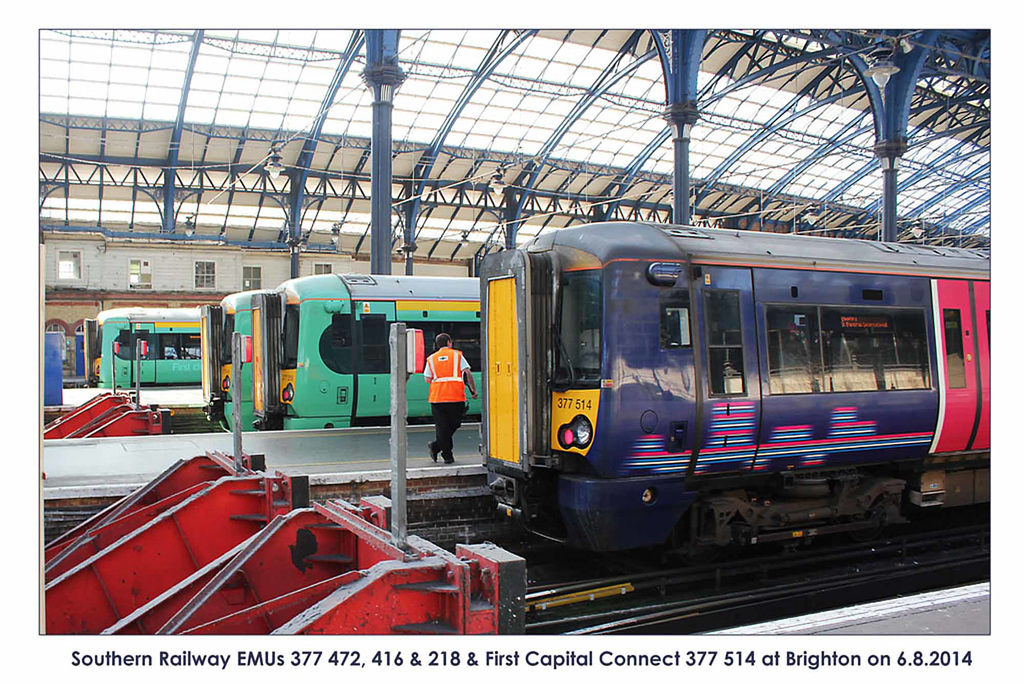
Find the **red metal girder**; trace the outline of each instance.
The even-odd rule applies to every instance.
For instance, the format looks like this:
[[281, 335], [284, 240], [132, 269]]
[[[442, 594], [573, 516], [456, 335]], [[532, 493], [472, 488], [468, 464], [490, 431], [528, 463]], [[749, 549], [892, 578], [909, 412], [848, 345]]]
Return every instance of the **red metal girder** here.
[[270, 634], [269, 625], [274, 624], [283, 625], [300, 613], [317, 604], [340, 587], [358, 580], [364, 576], [363, 572], [351, 571], [322, 581], [295, 591], [187, 630], [179, 633], [186, 635], [219, 634]]
[[102, 634], [154, 634], [210, 581], [212, 577], [241, 552], [248, 542], [243, 542], [167, 590], [150, 602], [139, 608], [104, 630]]
[[50, 581], [126, 535], [152, 520], [158, 515], [209, 485], [209, 483], [197, 483], [191, 487], [175, 493], [168, 497], [149, 506], [137, 509], [116, 518], [107, 523], [97, 527], [64, 546], [60, 554], [54, 554], [45, 566], [45, 580]]
[[232, 493], [262, 487], [260, 477], [226, 477], [162, 514], [155, 519], [46, 585], [46, 633], [97, 633], [152, 600], [163, 592], [259, 531], [266, 520], [267, 511], [263, 498]]
[[71, 413], [52, 422], [44, 428], [43, 439], [49, 439], [63, 438], [85, 427], [111, 410], [128, 403], [129, 398], [126, 394], [110, 393], [105, 393], [96, 396], [76, 409]]
[[[145, 486], [82, 523], [49, 543], [45, 549], [45, 560], [49, 562], [83, 534], [165, 499], [198, 483], [214, 481], [226, 475], [235, 474], [230, 460], [217, 451], [186, 460], [178, 461]], [[250, 457], [244, 456], [243, 461], [248, 465]], [[251, 474], [247, 467], [245, 474]]]
[[389, 634], [402, 632], [409, 633], [459, 633], [448, 622], [444, 594], [426, 591], [402, 590], [401, 585], [442, 585], [447, 568], [444, 561], [434, 556], [406, 561], [383, 561], [364, 571], [362, 577], [337, 589], [324, 599], [275, 630], [274, 634]]
[[68, 436], [87, 438], [106, 437], [119, 437], [158, 434], [164, 433], [163, 420], [165, 410], [144, 408], [121, 411], [81, 434], [76, 433]]
[[[345, 552], [350, 546], [351, 532], [342, 527], [328, 524], [322, 516], [310, 509], [302, 509], [276, 518], [259, 534], [191, 600], [160, 629], [158, 633], [177, 633], [239, 611], [356, 569], [357, 556]], [[284, 622], [278, 617], [276, 622], [266, 615], [270, 630]]]

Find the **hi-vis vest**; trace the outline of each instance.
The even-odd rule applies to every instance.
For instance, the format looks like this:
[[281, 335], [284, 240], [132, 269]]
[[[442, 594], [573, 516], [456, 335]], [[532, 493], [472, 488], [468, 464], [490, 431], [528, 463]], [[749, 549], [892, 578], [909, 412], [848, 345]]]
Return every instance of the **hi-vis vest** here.
[[429, 356], [426, 362], [433, 376], [430, 382], [428, 401], [434, 403], [466, 402], [465, 388], [461, 371], [462, 353], [451, 348], [444, 348]]

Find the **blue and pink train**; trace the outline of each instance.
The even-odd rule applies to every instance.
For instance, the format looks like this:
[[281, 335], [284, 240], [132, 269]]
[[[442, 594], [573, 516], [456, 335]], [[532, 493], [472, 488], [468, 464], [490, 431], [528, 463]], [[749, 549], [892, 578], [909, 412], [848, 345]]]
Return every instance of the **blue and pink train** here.
[[990, 295], [988, 254], [963, 249], [630, 223], [605, 223], [557, 231], [484, 260], [480, 270], [484, 358], [484, 447], [502, 505], [537, 531], [592, 550], [613, 550], [665, 544], [693, 553], [716, 547], [812, 537], [839, 531], [868, 536], [903, 517], [908, 507], [957, 506], [989, 500]]

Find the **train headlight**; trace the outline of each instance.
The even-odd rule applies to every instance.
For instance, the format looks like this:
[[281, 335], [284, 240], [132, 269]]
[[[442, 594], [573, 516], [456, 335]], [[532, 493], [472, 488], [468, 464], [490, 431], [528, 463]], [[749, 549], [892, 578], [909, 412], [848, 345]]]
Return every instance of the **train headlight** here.
[[574, 430], [575, 436], [575, 442], [578, 447], [586, 447], [590, 442], [592, 438], [592, 426], [589, 420], [584, 416], [578, 416], [573, 422], [575, 426]]
[[228, 376], [225, 376], [222, 381], [222, 390], [225, 392], [229, 391], [230, 387], [230, 381]]
[[589, 419], [583, 415], [576, 415], [567, 425], [563, 425], [558, 428], [557, 435], [558, 441], [560, 446], [567, 449], [572, 447], [585, 448], [590, 444], [593, 436], [593, 427]]
[[294, 397], [294, 389], [291, 383], [288, 383], [285, 387], [282, 392], [282, 397], [283, 401], [290, 402]]
[[648, 505], [653, 504], [657, 497], [657, 490], [653, 487], [649, 487], [644, 490], [641, 496], [641, 500], [643, 504]]

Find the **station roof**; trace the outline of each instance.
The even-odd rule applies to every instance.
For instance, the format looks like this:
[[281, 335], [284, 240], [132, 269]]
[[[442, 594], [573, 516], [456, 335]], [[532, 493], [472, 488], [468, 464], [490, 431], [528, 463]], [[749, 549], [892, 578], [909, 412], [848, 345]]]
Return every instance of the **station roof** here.
[[[283, 250], [296, 182], [304, 188], [301, 216], [302, 248], [369, 256], [371, 95], [361, 76], [366, 62], [362, 30], [49, 30], [40, 32], [40, 220], [43, 231], [100, 232], [113, 238], [180, 239]], [[650, 30], [473, 30], [402, 30], [397, 54], [406, 78], [394, 97], [394, 229], [399, 247], [406, 205], [420, 198], [416, 231], [417, 259], [465, 259], [498, 247], [508, 226], [503, 199], [508, 192], [526, 195], [515, 229], [520, 243], [544, 232], [601, 218], [666, 222], [671, 217], [673, 145], [665, 115], [666, 83]], [[698, 225], [870, 238], [878, 235], [882, 184], [869, 96], [849, 57], [869, 52], [883, 34], [871, 31], [711, 30], [705, 39], [698, 83], [700, 119], [693, 128], [690, 149], [693, 212]], [[908, 147], [899, 168], [898, 222], [902, 240], [987, 247], [990, 234], [990, 32], [944, 30], [929, 53], [910, 105]], [[276, 145], [287, 173], [274, 179], [265, 169]], [[164, 192], [173, 171], [174, 220], [164, 221]], [[885, 38], [913, 48], [920, 31], [888, 32]]]

